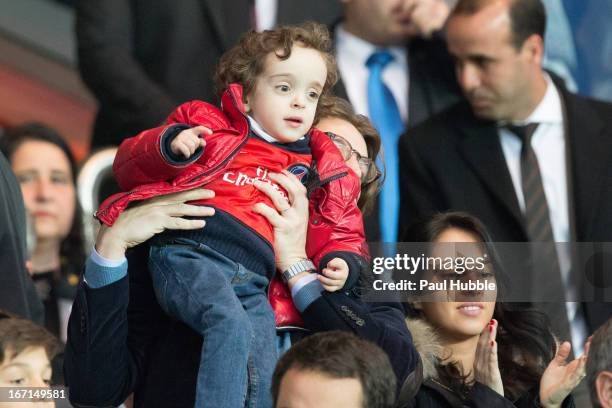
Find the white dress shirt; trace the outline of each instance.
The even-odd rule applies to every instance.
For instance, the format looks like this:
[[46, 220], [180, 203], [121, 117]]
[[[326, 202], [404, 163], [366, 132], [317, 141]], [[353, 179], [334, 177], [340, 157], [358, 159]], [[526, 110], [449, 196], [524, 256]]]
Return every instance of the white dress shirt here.
[[[276, 23], [278, 5], [277, 0], [255, 0], [256, 30], [258, 31], [262, 31], [271, 29], [275, 27]], [[223, 0], [216, 0], [221, 1]]]
[[[339, 72], [346, 90], [348, 98], [357, 113], [368, 116], [368, 107], [367, 84], [369, 73], [366, 61], [379, 47], [355, 36], [348, 32], [339, 24], [335, 31], [337, 64]], [[383, 80], [392, 93], [397, 103], [402, 120], [406, 123], [408, 114], [408, 92], [409, 86], [407, 53], [404, 47], [390, 47], [386, 49], [395, 57], [383, 70]]]
[[[531, 144], [537, 157], [544, 190], [549, 210], [554, 238], [556, 242], [567, 242], [571, 241], [567, 176], [566, 151], [566, 141], [564, 135], [564, 122], [562, 104], [560, 96], [550, 77], [546, 75], [547, 87], [545, 95], [537, 107], [528, 118], [520, 122], [512, 122], [516, 125], [523, 125], [529, 123], [540, 123], [533, 136]], [[499, 135], [502, 148], [521, 211], [525, 213], [525, 203], [521, 180], [520, 157], [522, 142], [518, 137], [505, 128], [499, 128]], [[588, 332], [583, 315], [577, 312], [578, 302], [567, 302], [566, 306], [572, 339], [572, 346], [576, 356], [582, 353], [583, 343]], [[571, 262], [568, 252], [558, 245], [559, 262], [567, 299], [577, 299], [576, 287], [569, 284], [569, 273], [571, 266]]]

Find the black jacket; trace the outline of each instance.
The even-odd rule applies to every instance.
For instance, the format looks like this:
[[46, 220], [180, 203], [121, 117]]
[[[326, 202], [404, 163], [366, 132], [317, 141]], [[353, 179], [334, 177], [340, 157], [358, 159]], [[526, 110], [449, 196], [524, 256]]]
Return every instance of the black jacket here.
[[[106, 0], [79, 0], [76, 10], [76, 27], [79, 67], [83, 80], [98, 100], [99, 108], [94, 127], [92, 147], [118, 145], [124, 138], [134, 136], [139, 132], [159, 125], [176, 106], [191, 100], [203, 100], [216, 104], [218, 98], [214, 88], [213, 73], [221, 55], [235, 44], [243, 33], [250, 29], [249, 12], [250, 0]], [[283, 24], [293, 24], [313, 19], [326, 25], [337, 19], [341, 11], [340, 4], [337, 0], [279, 0], [276, 21]]]
[[44, 313], [43, 306], [36, 292], [33, 284], [26, 271], [26, 228], [25, 213], [21, 191], [10, 165], [2, 153], [0, 152], [0, 282], [0, 310], [4, 310], [32, 320], [40, 325], [44, 324]]
[[[526, 393], [517, 400], [513, 402], [505, 398], [486, 386], [477, 382], [472, 386], [467, 397], [462, 399], [444, 385], [432, 379], [424, 381], [417, 395], [407, 403], [400, 406], [397, 408], [487, 408], [491, 407], [500, 408], [541, 408], [536, 388]], [[562, 408], [574, 408], [575, 404], [571, 396], [562, 403]]]
[[[400, 229], [405, 228], [418, 219], [434, 213], [451, 210], [465, 211], [479, 218], [487, 227], [495, 242], [523, 242], [528, 240], [520, 209], [498, 136], [496, 125], [492, 122], [476, 119], [467, 103], [460, 103], [435, 116], [401, 137], [399, 146], [401, 207], [400, 212]], [[571, 94], [557, 84], [565, 108], [566, 118], [569, 184], [568, 193], [570, 201], [570, 223], [575, 226], [572, 236], [572, 242], [612, 242], [612, 236], [612, 109], [612, 105]], [[593, 296], [592, 301], [583, 304], [589, 332], [592, 332], [612, 315], [611, 290], [599, 285], [596, 279], [578, 272], [574, 278], [586, 298]]]
[[[132, 391], [135, 395], [135, 407], [177, 407], [193, 407], [202, 338], [185, 325], [166, 316], [157, 303], [146, 264], [148, 249], [144, 244], [129, 253], [129, 276], [102, 288], [92, 289], [82, 282], [79, 286], [70, 318], [64, 366], [65, 376], [69, 389], [71, 402], [76, 406], [111, 406], [121, 404]], [[405, 378], [413, 371], [418, 361], [418, 355], [411, 346], [410, 335], [405, 324], [400, 305], [395, 303], [367, 305], [346, 295], [326, 293], [306, 310], [303, 317], [313, 330], [349, 330], [380, 345], [392, 356], [391, 362], [398, 378]]]

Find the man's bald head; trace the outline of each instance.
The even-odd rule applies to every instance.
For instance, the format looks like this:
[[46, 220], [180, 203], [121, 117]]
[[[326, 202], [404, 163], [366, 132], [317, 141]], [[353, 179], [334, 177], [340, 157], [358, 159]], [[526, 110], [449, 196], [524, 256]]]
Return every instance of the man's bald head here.
[[534, 34], [539, 35], [543, 40], [546, 28], [546, 14], [544, 6], [540, 0], [459, 0], [451, 13], [449, 18], [462, 15], [473, 15], [479, 12], [486, 7], [497, 3], [506, 5], [508, 9], [508, 15], [510, 22], [510, 30], [512, 43], [516, 49], [520, 49], [527, 38]]

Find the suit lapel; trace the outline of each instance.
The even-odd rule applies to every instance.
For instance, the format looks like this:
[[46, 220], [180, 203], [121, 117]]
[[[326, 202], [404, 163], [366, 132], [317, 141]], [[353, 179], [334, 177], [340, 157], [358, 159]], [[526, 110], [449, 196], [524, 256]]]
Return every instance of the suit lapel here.
[[460, 151], [469, 164], [487, 188], [499, 202], [501, 207], [506, 209], [513, 217], [522, 230], [524, 230], [522, 213], [521, 213], [512, 181], [501, 146], [496, 126], [490, 122], [477, 122], [473, 120], [469, 121], [458, 124], [458, 128], [466, 136], [460, 143]]
[[408, 129], [424, 121], [435, 113], [439, 112], [461, 100], [461, 92], [455, 79], [454, 64], [446, 49], [446, 44], [442, 38], [435, 36], [431, 39], [415, 39], [410, 42], [407, 47], [409, 88], [408, 105]]
[[[335, 85], [333, 86], [332, 91], [333, 95], [340, 97], [349, 101], [348, 95], [342, 78], [338, 70], [338, 79]], [[337, 58], [337, 53], [335, 49], [336, 45], [336, 40], [335, 36], [337, 27], [342, 21], [342, 19], [338, 19], [332, 24], [328, 28], [331, 37], [334, 50], [334, 54]]]
[[580, 241], [588, 239], [596, 215], [595, 210], [600, 207], [599, 199], [604, 183], [603, 177], [607, 175], [606, 167], [610, 165], [612, 150], [612, 139], [608, 137], [601, 137], [605, 127], [603, 122], [590, 107], [587, 101], [572, 95], [561, 88], [561, 95], [566, 111], [566, 124], [570, 163], [571, 185], [573, 189], [573, 202], [575, 210], [576, 240]]
[[204, 7], [208, 10], [211, 24], [212, 23], [224, 50], [227, 50], [237, 43], [242, 33], [248, 31], [250, 28], [249, 10], [250, 4], [249, 0], [235, 0], [231, 1], [217, 0], [201, 0]]
[[421, 69], [425, 58], [424, 54], [414, 47], [408, 47], [407, 51], [408, 63], [408, 103], [408, 118], [407, 129], [425, 120], [431, 111], [431, 103], [427, 87], [430, 82], [425, 78]]

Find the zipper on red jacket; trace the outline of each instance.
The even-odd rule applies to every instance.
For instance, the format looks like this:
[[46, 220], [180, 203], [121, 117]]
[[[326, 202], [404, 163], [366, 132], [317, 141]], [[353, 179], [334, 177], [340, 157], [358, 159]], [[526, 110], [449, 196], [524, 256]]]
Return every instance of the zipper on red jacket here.
[[105, 208], [95, 211], [93, 215], [95, 218], [99, 220], [98, 214], [105, 214], [108, 210], [110, 206], [111, 206], [118, 201], [132, 194], [142, 191], [143, 190], [134, 189], [136, 190], [131, 190], [121, 195], [111, 202], [105, 206]]
[[346, 171], [339, 173], [329, 177], [324, 180], [321, 180], [317, 183], [313, 184], [309, 190], [312, 191], [326, 184], [337, 179], [344, 177], [348, 175], [348, 174], [349, 173]]

